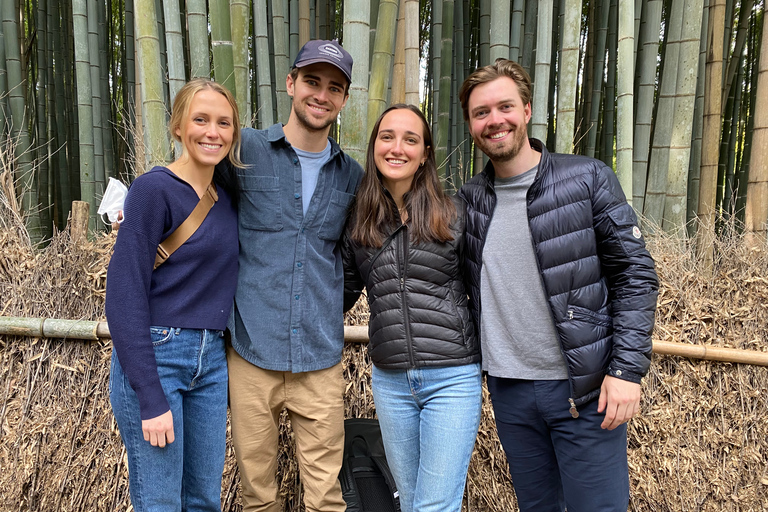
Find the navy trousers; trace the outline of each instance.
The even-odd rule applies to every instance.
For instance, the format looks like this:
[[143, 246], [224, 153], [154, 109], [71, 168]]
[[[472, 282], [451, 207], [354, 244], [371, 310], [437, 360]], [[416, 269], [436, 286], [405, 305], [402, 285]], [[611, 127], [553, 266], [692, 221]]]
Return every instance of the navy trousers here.
[[500, 378], [488, 376], [487, 382], [493, 405], [498, 433], [509, 463], [510, 472], [521, 512], [602, 512], [626, 512], [628, 507], [629, 487], [627, 456], [626, 423], [612, 431], [600, 429], [605, 414], [597, 414], [597, 399], [578, 408], [579, 417], [574, 419], [569, 412], [570, 387], [567, 380], [545, 381], [532, 381]]

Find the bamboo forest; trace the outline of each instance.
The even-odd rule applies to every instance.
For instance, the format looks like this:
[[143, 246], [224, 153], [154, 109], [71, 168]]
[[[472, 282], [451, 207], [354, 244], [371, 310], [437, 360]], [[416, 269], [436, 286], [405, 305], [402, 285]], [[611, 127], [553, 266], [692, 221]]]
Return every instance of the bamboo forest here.
[[530, 135], [545, 142], [549, 150], [598, 157], [615, 170], [629, 199], [648, 224], [681, 237], [695, 236], [697, 229], [715, 232], [719, 223], [732, 217], [746, 231], [765, 234], [768, 211], [768, 55], [763, 0], [470, 0], [279, 0], [3, 0], [0, 30], [0, 75], [1, 147], [3, 178], [14, 182], [31, 238], [41, 242], [65, 226], [73, 199], [90, 203], [90, 230], [106, 229], [95, 213], [109, 177], [127, 181], [153, 164], [171, 161], [174, 149], [166, 128], [170, 105], [179, 86], [193, 77], [211, 77], [236, 93], [242, 124], [262, 128], [288, 118], [290, 103], [284, 80], [300, 46], [309, 39], [338, 39], [355, 59], [349, 100], [332, 132], [344, 150], [361, 162], [371, 125], [388, 104], [400, 102], [418, 104], [432, 124], [445, 187], [453, 191], [483, 166], [483, 155], [474, 149], [458, 102], [458, 89], [467, 73], [502, 56], [520, 62], [534, 80]]

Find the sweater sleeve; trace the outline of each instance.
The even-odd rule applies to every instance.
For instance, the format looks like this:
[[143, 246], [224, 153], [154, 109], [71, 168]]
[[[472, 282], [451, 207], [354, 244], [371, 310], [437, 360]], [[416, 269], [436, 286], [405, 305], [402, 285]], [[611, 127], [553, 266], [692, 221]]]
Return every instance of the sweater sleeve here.
[[170, 408], [160, 382], [150, 331], [150, 314], [149, 297], [155, 253], [164, 231], [164, 227], [168, 217], [168, 206], [158, 191], [157, 179], [146, 175], [136, 179], [129, 190], [124, 209], [125, 220], [120, 228], [108, 270], [105, 308], [115, 351], [120, 364], [138, 398], [142, 421], [166, 413]]

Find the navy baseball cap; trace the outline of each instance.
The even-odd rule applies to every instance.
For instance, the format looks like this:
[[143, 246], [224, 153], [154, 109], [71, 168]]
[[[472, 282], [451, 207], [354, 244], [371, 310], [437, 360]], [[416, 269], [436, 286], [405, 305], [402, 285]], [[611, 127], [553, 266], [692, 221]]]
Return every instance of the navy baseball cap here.
[[292, 68], [300, 68], [311, 64], [320, 63], [329, 63], [340, 69], [351, 84], [351, 77], [353, 61], [352, 57], [347, 51], [343, 49], [337, 40], [313, 40], [308, 42], [300, 49], [294, 62]]

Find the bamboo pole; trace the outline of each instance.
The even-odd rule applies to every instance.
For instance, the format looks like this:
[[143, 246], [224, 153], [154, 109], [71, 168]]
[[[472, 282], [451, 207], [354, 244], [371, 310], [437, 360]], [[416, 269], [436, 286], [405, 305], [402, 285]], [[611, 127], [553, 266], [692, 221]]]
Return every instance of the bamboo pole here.
[[753, 350], [748, 350], [679, 343], [654, 341], [653, 346], [653, 353], [661, 355], [672, 355], [690, 358], [697, 359], [748, 364], [764, 366], [768, 366], [768, 352], [760, 352]]
[[[111, 338], [107, 322], [101, 321], [74, 320], [18, 317], [8, 317], [0, 316], [0, 335], [24, 336], [91, 340], [106, 339]], [[768, 366], [768, 352], [701, 345], [694, 345], [685, 343], [653, 341], [653, 353], [660, 355], [670, 355], [712, 361], [728, 362], [764, 366]], [[344, 338], [346, 343], [368, 343], [368, 326], [344, 326]]]

